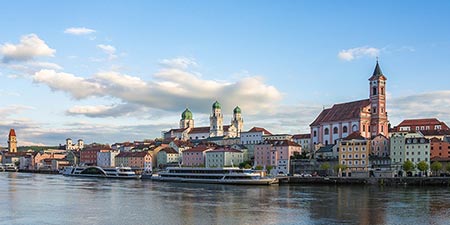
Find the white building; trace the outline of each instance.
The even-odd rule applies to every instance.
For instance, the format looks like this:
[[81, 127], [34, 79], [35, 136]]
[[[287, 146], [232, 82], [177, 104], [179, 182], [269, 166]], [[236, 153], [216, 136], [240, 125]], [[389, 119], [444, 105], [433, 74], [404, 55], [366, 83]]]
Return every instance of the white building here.
[[73, 142], [71, 138], [67, 138], [66, 140], [66, 144], [65, 149], [68, 150], [77, 150], [75, 151], [82, 150], [84, 147], [84, 141], [82, 139], [78, 139], [76, 144], [74, 143]]
[[160, 167], [160, 165], [164, 165], [174, 163], [179, 163], [180, 161], [180, 155], [176, 150], [171, 147], [166, 147], [158, 152], [157, 157], [157, 167]]
[[[430, 140], [417, 133], [400, 132], [396, 132], [391, 134], [390, 143], [390, 149], [391, 153], [392, 165], [393, 169], [397, 171], [398, 175], [405, 175], [402, 167], [405, 161], [410, 161], [415, 165], [421, 161], [425, 161], [430, 166]], [[414, 174], [418, 172], [417, 168], [415, 171], [413, 171]]]
[[205, 166], [208, 167], [228, 167], [233, 166], [237, 167], [240, 163], [244, 162], [244, 155], [242, 151], [230, 148], [217, 148], [219, 149], [209, 150], [211, 151], [206, 151], [205, 158]]
[[115, 167], [115, 157], [121, 152], [119, 151], [99, 151], [101, 152], [97, 152], [97, 166], [104, 167]]

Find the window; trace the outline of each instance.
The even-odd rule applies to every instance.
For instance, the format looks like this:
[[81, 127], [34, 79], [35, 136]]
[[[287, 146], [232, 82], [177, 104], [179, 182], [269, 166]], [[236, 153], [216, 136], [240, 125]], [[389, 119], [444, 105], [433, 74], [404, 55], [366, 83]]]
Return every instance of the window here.
[[377, 95], [377, 91], [376, 87], [373, 87], [373, 92], [372, 90], [373, 94], [373, 95]]
[[352, 128], [352, 130], [353, 132], [358, 131], [358, 126], [357, 125], [353, 125]]
[[348, 131], [347, 130], [347, 126], [343, 126], [343, 133], [347, 133]]
[[325, 128], [324, 133], [326, 135], [330, 134], [329, 133], [329, 129], [327, 128]]
[[373, 113], [376, 113], [377, 108], [375, 107], [373, 107]]
[[336, 134], [338, 133], [338, 128], [336, 127], [333, 128], [333, 133]]

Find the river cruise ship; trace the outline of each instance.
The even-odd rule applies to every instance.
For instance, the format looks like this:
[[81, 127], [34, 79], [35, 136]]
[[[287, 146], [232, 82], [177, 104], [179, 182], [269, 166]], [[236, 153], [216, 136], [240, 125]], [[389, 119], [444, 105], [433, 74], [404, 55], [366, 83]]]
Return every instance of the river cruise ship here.
[[159, 172], [157, 175], [153, 175], [151, 179], [157, 181], [189, 182], [196, 183], [228, 184], [245, 185], [262, 185], [277, 184], [279, 179], [266, 177], [262, 177], [261, 174], [254, 171], [250, 169], [243, 169], [231, 167], [229, 168], [208, 168], [176, 167], [170, 167], [163, 171]]
[[62, 172], [63, 175], [68, 176], [73, 176], [92, 177], [107, 178], [130, 179], [140, 179], [140, 175], [138, 175], [129, 167], [123, 167], [103, 168], [98, 166], [82, 167], [78, 167], [68, 166], [70, 167], [65, 167]]

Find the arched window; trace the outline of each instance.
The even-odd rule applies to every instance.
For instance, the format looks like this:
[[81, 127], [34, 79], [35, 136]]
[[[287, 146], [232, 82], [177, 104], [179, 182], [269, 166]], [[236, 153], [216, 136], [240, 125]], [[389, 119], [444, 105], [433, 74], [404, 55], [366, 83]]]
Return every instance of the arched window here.
[[384, 89], [385, 88], [381, 87], [381, 93], [380, 94], [384, 95]]
[[315, 137], [317, 136], [317, 132], [315, 130], [313, 133], [314, 138]]
[[327, 128], [325, 128], [324, 133], [326, 135], [330, 134], [329, 133], [329, 129]]
[[377, 91], [376, 87], [373, 87], [373, 95], [377, 95]]
[[343, 126], [343, 133], [347, 133], [348, 132], [347, 127], [348, 126]]
[[333, 128], [333, 133], [336, 134], [338, 133], [338, 128], [336, 127]]
[[358, 129], [357, 125], [353, 125], [352, 128], [353, 133], [354, 132], [358, 130]]
[[326, 140], [325, 143], [325, 145], [328, 145], [328, 140]]

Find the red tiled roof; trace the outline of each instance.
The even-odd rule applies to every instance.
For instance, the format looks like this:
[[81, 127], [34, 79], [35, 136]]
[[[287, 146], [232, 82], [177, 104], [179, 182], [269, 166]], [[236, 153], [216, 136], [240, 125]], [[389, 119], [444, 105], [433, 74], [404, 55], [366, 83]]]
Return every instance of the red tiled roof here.
[[395, 127], [414, 126], [428, 126], [439, 125], [443, 126], [440, 128], [443, 130], [449, 130], [449, 127], [443, 122], [442, 122], [435, 118], [426, 118], [422, 119], [412, 119], [404, 120], [398, 125]]
[[254, 127], [252, 128], [247, 132], [263, 132], [263, 134], [270, 135], [271, 135], [273, 134], [264, 128], [258, 127]]
[[450, 130], [423, 130], [419, 131], [422, 135], [427, 136], [435, 136], [446, 135], [450, 135]]
[[14, 129], [10, 129], [9, 136], [9, 137], [14, 136], [16, 136], [15, 130]]
[[315, 126], [320, 124], [324, 122], [341, 121], [349, 120], [359, 118], [362, 108], [368, 106], [370, 103], [369, 99], [366, 99], [357, 101], [338, 104], [333, 104], [332, 108], [324, 109], [319, 115], [310, 125], [311, 126]]
[[358, 132], [354, 132], [352, 133], [346, 137], [342, 139], [347, 140], [367, 140]]
[[311, 138], [311, 134], [309, 133], [307, 134], [296, 134], [292, 136], [292, 139], [307, 139]]
[[190, 135], [192, 133], [209, 133], [210, 129], [210, 127], [195, 127], [193, 128], [189, 131]]
[[178, 152], [174, 149], [170, 147], [167, 147], [161, 150], [160, 151], [160, 152], [163, 151], [167, 153], [168, 154], [177, 154]]
[[211, 149], [211, 147], [203, 145], [199, 146], [198, 146], [182, 151], [185, 152], [203, 152], [209, 149]]

